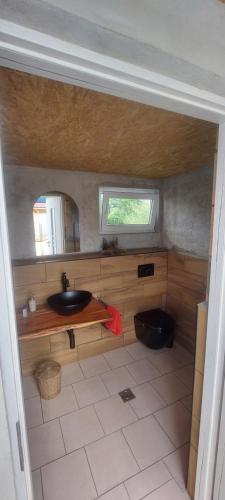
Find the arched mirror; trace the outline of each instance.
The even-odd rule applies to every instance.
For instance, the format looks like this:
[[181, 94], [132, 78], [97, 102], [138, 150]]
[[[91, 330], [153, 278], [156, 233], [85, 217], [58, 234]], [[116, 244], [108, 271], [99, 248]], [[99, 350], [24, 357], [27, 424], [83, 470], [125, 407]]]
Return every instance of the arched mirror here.
[[47, 192], [36, 199], [33, 206], [33, 215], [35, 239], [35, 244], [36, 256], [53, 255], [76, 252], [80, 250], [79, 225], [79, 213], [78, 208], [74, 201], [66, 194], [58, 192]]

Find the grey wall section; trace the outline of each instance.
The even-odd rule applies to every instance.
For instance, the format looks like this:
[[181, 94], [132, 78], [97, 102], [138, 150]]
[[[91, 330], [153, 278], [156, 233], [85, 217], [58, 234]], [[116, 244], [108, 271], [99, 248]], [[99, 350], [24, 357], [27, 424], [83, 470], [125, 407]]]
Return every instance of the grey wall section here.
[[212, 186], [213, 178], [213, 168], [205, 167], [185, 174], [164, 179], [163, 196], [163, 245], [169, 248], [173, 247], [194, 253], [203, 257], [208, 257], [208, 251], [210, 227]]
[[173, 247], [194, 253], [207, 258], [210, 226], [211, 193], [212, 189], [213, 169], [208, 167], [198, 169], [183, 175], [175, 176], [162, 180], [141, 179], [123, 176], [57, 170], [20, 166], [6, 166], [4, 170], [7, 208], [12, 258], [17, 259], [35, 256], [34, 233], [32, 211], [33, 203], [36, 197], [49, 191], [61, 191], [72, 197], [79, 208], [80, 230], [80, 247], [82, 252], [96, 251], [100, 249], [102, 238], [99, 232], [98, 187], [102, 185], [148, 188], [154, 187], [161, 188], [163, 205], [161, 223], [162, 231], [157, 233], [133, 234], [119, 235], [119, 245], [124, 248], [136, 248], [160, 246]]
[[[102, 185], [119, 187], [120, 186], [147, 188], [156, 187], [161, 189], [163, 182], [160, 180], [141, 179], [124, 176], [77, 172], [20, 166], [5, 166], [5, 187], [11, 251], [12, 258], [16, 259], [33, 257], [35, 254], [33, 219], [32, 212], [33, 203], [36, 197], [49, 191], [59, 191], [67, 194], [73, 198], [79, 209], [80, 231], [80, 247], [82, 252], [98, 251], [101, 245], [102, 237], [99, 232], [98, 187]], [[130, 234], [119, 235], [119, 244], [124, 248], [135, 248], [161, 246], [161, 233]]]

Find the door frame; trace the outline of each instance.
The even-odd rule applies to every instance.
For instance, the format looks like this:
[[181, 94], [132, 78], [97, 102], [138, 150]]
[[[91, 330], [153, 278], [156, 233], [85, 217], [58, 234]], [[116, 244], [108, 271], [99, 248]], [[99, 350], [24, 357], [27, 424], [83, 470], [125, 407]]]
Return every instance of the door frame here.
[[[208, 305], [208, 317], [204, 374], [202, 404], [198, 456], [195, 497], [196, 500], [207, 500], [216, 498], [215, 493], [223, 475], [218, 475], [219, 468], [216, 474], [219, 429], [225, 427], [225, 417], [223, 425], [221, 410], [223, 402], [224, 368], [225, 346], [225, 310], [224, 306], [225, 294], [225, 123], [219, 126], [218, 149], [216, 172], [216, 181], [214, 215], [213, 225], [212, 246], [212, 254], [210, 270], [210, 281]], [[225, 455], [223, 450], [223, 461]]]
[[[204, 381], [197, 470], [195, 500], [210, 500], [213, 496], [214, 482], [218, 436], [221, 413], [225, 348], [225, 311], [223, 311], [223, 302], [225, 295], [225, 98], [198, 88], [137, 66], [68, 43], [7, 21], [2, 20], [0, 38], [0, 65], [19, 70], [125, 98], [206, 120], [219, 124], [218, 160], [216, 176], [216, 189], [210, 281], [207, 337]], [[7, 303], [9, 313], [6, 319], [11, 326], [10, 332], [12, 355], [12, 361], [17, 371], [17, 383], [16, 387], [21, 407], [21, 424], [26, 449], [26, 433], [21, 396], [21, 380], [19, 375], [18, 349], [14, 348], [17, 342], [13, 298], [12, 278], [0, 284], [0, 288], [8, 286]], [[6, 265], [10, 275], [10, 256], [6, 230], [7, 225], [5, 207], [0, 214], [0, 223], [5, 227], [4, 234], [0, 234], [0, 258]], [[29, 484], [29, 456], [27, 451], [25, 467]], [[2, 178], [0, 178], [0, 195], [3, 190]], [[216, 476], [216, 481], [220, 481], [222, 476]]]
[[0, 366], [4, 399], [6, 410], [9, 435], [11, 450], [12, 468], [14, 476], [14, 481], [16, 500], [33, 500], [33, 494], [29, 453], [22, 387], [17, 328], [16, 324], [14, 294], [13, 287], [9, 242], [7, 220], [2, 161], [1, 160], [1, 147], [0, 149], [0, 298], [1, 320], [0, 349]]

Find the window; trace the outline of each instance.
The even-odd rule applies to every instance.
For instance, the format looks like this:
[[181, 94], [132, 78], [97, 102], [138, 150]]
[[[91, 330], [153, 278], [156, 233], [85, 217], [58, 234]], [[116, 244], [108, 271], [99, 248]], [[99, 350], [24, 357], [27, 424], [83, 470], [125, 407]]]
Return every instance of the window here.
[[142, 189], [101, 187], [99, 191], [100, 234], [121, 233], [130, 233], [155, 232], [156, 222], [159, 209], [159, 191], [155, 189], [148, 190]]

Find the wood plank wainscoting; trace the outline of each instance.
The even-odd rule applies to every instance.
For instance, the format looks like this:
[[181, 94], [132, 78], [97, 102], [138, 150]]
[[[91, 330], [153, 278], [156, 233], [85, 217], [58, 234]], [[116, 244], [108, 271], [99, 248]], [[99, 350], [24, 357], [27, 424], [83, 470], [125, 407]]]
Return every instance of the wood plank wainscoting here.
[[[115, 305], [121, 312], [123, 319], [123, 328], [124, 332], [122, 337], [117, 337], [113, 335], [101, 325], [92, 326], [76, 332], [76, 346], [74, 350], [69, 349], [68, 335], [64, 332], [32, 341], [21, 343], [20, 350], [22, 369], [24, 374], [32, 373], [37, 362], [43, 359], [53, 359], [63, 364], [101, 353], [130, 343], [136, 340], [133, 321], [134, 314], [147, 309], [159, 307], [165, 308], [167, 287], [167, 252], [157, 252], [111, 257], [69, 261], [43, 263], [23, 266], [17, 266], [13, 269], [16, 307], [20, 309], [31, 295], [35, 296], [38, 305], [44, 304], [48, 296], [61, 290], [61, 273], [66, 271], [72, 288], [89, 290], [107, 303]], [[137, 266], [145, 263], [155, 263], [155, 276], [137, 279]]]
[[201, 414], [202, 396], [204, 369], [205, 360], [206, 340], [207, 327], [208, 309], [208, 303], [205, 301], [198, 305], [197, 337], [196, 343], [195, 369], [193, 399], [192, 416], [189, 463], [188, 480], [187, 488], [190, 496], [194, 500], [197, 463], [199, 435]]
[[205, 300], [206, 295], [208, 268], [208, 261], [201, 258], [194, 257], [189, 254], [178, 252], [168, 251], [168, 277], [167, 300], [167, 311], [176, 319], [176, 335], [178, 342], [191, 352], [195, 353], [196, 344], [197, 304]]
[[[160, 307], [167, 310], [173, 314], [177, 322], [177, 340], [193, 351], [195, 344], [197, 307], [197, 303], [205, 299], [207, 267], [207, 261], [180, 252], [168, 251], [159, 251], [140, 254], [69, 261], [41, 263], [29, 265], [17, 266], [13, 268], [16, 307], [20, 309], [30, 296], [34, 294], [38, 305], [44, 304], [48, 296], [61, 290], [60, 276], [62, 272], [67, 272], [71, 287], [89, 290], [107, 303], [112, 304], [120, 310], [123, 320], [123, 337], [115, 337], [101, 325], [84, 328], [76, 333], [76, 349], [69, 350], [68, 336], [65, 332], [20, 344], [20, 349], [22, 370], [24, 374], [32, 373], [37, 362], [43, 359], [54, 359], [63, 364], [101, 353], [136, 341], [133, 318], [135, 313], [149, 309]], [[137, 279], [137, 265], [155, 263], [155, 276]]]

